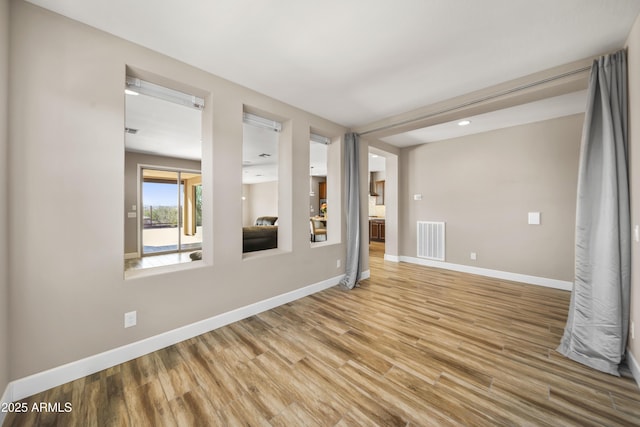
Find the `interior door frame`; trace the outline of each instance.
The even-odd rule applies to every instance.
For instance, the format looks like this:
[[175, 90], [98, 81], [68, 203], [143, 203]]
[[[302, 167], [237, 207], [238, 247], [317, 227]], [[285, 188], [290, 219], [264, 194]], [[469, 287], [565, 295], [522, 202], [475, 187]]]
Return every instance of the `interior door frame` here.
[[[184, 201], [180, 192], [180, 187], [182, 183], [181, 173], [189, 173], [203, 175], [201, 170], [188, 169], [148, 164], [137, 164], [137, 214], [138, 218], [137, 225], [137, 249], [138, 257], [149, 256], [172, 253], [180, 253], [184, 251], [181, 247], [181, 225], [185, 222], [182, 217], [180, 201]], [[159, 252], [151, 254], [145, 254], [143, 248], [144, 213], [143, 198], [143, 191], [142, 189], [144, 182], [143, 170], [147, 169], [171, 172], [176, 172], [178, 176], [178, 188], [177, 192], [178, 210], [178, 228], [177, 226], [178, 240], [177, 249], [174, 251]], [[190, 248], [189, 251], [198, 250]], [[202, 249], [202, 242], [199, 248]]]

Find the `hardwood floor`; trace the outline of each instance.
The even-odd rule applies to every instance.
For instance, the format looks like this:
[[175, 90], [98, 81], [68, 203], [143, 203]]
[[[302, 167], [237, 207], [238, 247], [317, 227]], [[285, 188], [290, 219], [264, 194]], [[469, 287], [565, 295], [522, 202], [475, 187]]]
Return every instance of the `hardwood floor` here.
[[446, 425], [477, 426], [513, 425], [574, 426], [621, 426], [640, 425], [640, 391], [633, 380], [603, 374], [566, 359], [554, 351], [562, 334], [570, 296], [567, 292], [412, 265], [382, 261], [381, 244], [372, 244], [371, 277], [351, 292], [335, 287], [26, 399], [29, 408], [41, 402], [72, 403], [72, 412], [9, 414], [3, 426], [204, 426], [251, 425], [261, 426]]

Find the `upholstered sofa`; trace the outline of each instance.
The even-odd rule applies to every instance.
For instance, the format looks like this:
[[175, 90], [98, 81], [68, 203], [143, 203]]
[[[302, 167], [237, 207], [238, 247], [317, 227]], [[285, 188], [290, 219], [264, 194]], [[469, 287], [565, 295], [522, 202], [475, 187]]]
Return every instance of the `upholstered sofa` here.
[[252, 226], [252, 227], [243, 227], [243, 253], [263, 250], [268, 249], [277, 248], [277, 236], [278, 226]]
[[[275, 248], [277, 248], [277, 237], [278, 227], [276, 224], [278, 218], [271, 216], [261, 216], [263, 217], [258, 217], [254, 226], [243, 227], [243, 253], [251, 252]], [[191, 261], [200, 260], [202, 256], [201, 250], [190, 254]]]
[[272, 226], [277, 225], [278, 216], [261, 216], [256, 219], [255, 226]]

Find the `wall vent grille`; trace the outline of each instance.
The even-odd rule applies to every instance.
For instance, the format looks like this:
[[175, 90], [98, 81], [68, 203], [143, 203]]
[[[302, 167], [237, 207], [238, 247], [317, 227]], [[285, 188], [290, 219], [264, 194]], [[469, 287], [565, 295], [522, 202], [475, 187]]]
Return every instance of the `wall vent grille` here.
[[420, 258], [424, 258], [441, 261], [445, 260], [445, 222], [419, 221], [417, 223], [417, 256]]

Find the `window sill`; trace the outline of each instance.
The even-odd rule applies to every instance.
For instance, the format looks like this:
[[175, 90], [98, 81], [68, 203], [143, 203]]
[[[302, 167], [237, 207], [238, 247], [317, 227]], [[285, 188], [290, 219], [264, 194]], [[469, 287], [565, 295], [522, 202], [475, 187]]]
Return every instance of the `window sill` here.
[[323, 247], [327, 246], [336, 245], [340, 243], [341, 242], [336, 242], [329, 240], [330, 241], [311, 242], [310, 243], [310, 247], [313, 248]]
[[253, 252], [243, 253], [243, 261], [248, 260], [261, 258], [273, 256], [290, 253], [290, 251], [286, 251], [282, 249], [278, 248], [268, 249]]
[[187, 270], [191, 270], [208, 266], [202, 259], [197, 261], [193, 261], [162, 266], [139, 269], [129, 270], [124, 272], [124, 276], [125, 280], [129, 280], [153, 276], [176, 272]]

